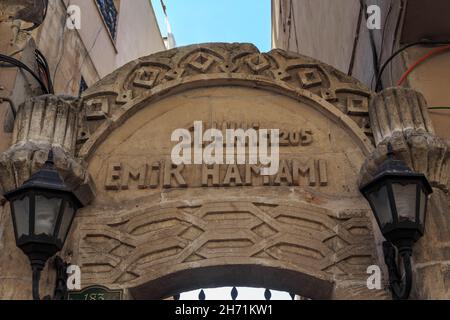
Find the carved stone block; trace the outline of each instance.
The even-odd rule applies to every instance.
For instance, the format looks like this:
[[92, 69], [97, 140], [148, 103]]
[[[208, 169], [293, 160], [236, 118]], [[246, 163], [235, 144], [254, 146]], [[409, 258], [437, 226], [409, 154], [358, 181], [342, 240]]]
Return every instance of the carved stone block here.
[[79, 195], [83, 203], [88, 204], [94, 197], [95, 193], [92, 181], [82, 162], [75, 158], [75, 150], [78, 131], [80, 105], [79, 101], [73, 98], [47, 95], [28, 100], [19, 108], [15, 124], [13, 139], [13, 145], [5, 152], [0, 155], [0, 186], [2, 194], [20, 187], [32, 174], [40, 169], [46, 160], [50, 149], [54, 150], [55, 164], [65, 182]]

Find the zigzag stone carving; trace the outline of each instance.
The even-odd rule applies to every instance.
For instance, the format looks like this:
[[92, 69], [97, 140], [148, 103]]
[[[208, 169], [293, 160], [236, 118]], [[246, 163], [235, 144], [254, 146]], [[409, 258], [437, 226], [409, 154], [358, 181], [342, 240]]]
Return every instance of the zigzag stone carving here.
[[104, 212], [101, 218], [94, 218], [85, 220], [79, 231], [82, 239], [79, 259], [83, 272], [83, 285], [99, 283], [112, 287], [133, 287], [149, 281], [163, 277], [179, 270], [214, 265], [262, 264], [308, 274], [327, 281], [350, 280], [354, 283], [360, 278], [360, 287], [365, 287], [366, 267], [374, 263], [374, 244], [365, 210], [345, 211], [338, 216], [331, 211], [311, 205], [276, 205], [268, 203], [243, 202], [218, 202], [195, 206], [159, 206], [147, 207], [111, 214]]

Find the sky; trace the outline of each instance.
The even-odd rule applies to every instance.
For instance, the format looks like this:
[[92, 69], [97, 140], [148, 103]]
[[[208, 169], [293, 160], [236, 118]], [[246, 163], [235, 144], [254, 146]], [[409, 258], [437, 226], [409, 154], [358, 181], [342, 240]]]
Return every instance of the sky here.
[[[271, 50], [271, 0], [164, 0], [172, 29], [177, 45], [182, 46], [192, 44], [210, 42], [249, 42], [255, 44], [263, 53]], [[161, 32], [163, 36], [167, 35], [162, 7], [159, 0], [151, 0], [160, 26]]]

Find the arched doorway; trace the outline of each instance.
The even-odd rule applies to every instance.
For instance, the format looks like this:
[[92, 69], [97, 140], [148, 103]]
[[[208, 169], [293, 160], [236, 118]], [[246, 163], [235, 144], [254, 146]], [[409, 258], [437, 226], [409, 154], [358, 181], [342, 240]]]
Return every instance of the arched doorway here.
[[[330, 67], [308, 58], [276, 50], [266, 54], [259, 53], [255, 47], [245, 44], [207, 44], [171, 50], [140, 59], [120, 69], [89, 90], [84, 99], [85, 120], [79, 134], [79, 156], [87, 161], [88, 169], [97, 187], [96, 200], [79, 213], [67, 250], [73, 251], [75, 261], [82, 269], [83, 286], [97, 284], [116, 289], [124, 289], [135, 299], [159, 299], [195, 288], [223, 286], [256, 286], [291, 292], [310, 298], [320, 299], [353, 297], [356, 291], [359, 298], [377, 296], [366, 288], [366, 267], [378, 263], [368, 207], [359, 194], [357, 180], [359, 169], [372, 148], [367, 110], [370, 93], [355, 81]], [[281, 130], [280, 170], [277, 175], [264, 179], [252, 165], [208, 167], [204, 165], [176, 166], [171, 163], [171, 133], [178, 128], [190, 129], [194, 121], [202, 121], [206, 128], [264, 128]]]

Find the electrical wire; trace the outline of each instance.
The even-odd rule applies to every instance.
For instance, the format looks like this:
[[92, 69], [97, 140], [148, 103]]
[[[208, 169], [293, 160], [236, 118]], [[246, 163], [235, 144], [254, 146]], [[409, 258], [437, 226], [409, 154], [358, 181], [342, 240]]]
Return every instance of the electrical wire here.
[[14, 66], [27, 72], [38, 82], [44, 94], [49, 94], [50, 92], [48, 88], [39, 76], [25, 64], [18, 60], [2, 54], [0, 54], [0, 61], [4, 62], [10, 65]]
[[432, 110], [450, 110], [450, 106], [441, 106], [437, 107], [430, 107], [427, 109]]
[[[383, 56], [385, 45], [385, 41], [386, 35], [385, 33], [387, 29], [387, 26], [390, 20], [390, 18], [393, 8], [392, 2], [391, 1], [390, 6], [387, 15], [386, 15], [382, 31], [383, 30], [381, 38], [380, 51], [378, 63], [378, 67], [379, 65], [380, 67]], [[376, 75], [376, 73], [374, 72], [371, 78], [370, 83], [370, 88], [372, 89], [373, 87]]]
[[50, 93], [54, 95], [54, 88], [52, 80], [50, 75], [50, 71], [48, 63], [44, 55], [37, 49], [35, 50], [36, 60], [38, 65], [40, 69], [43, 73], [45, 77], [45, 79], [47, 83], [47, 87]]
[[446, 45], [450, 44], [450, 42], [434, 41], [417, 41], [403, 46], [392, 54], [384, 63], [380, 69], [380, 71], [377, 76], [375, 91], [378, 92], [380, 89], [381, 84], [382, 76], [386, 68], [393, 59], [398, 55], [407, 49], [414, 46], [421, 45]]
[[439, 47], [432, 50], [420, 58], [411, 66], [408, 69], [401, 77], [397, 84], [399, 86], [403, 85], [402, 84], [409, 75], [411, 73], [421, 64], [427, 60], [431, 57], [437, 54], [447, 50], [450, 49], [450, 45], [447, 46]]

